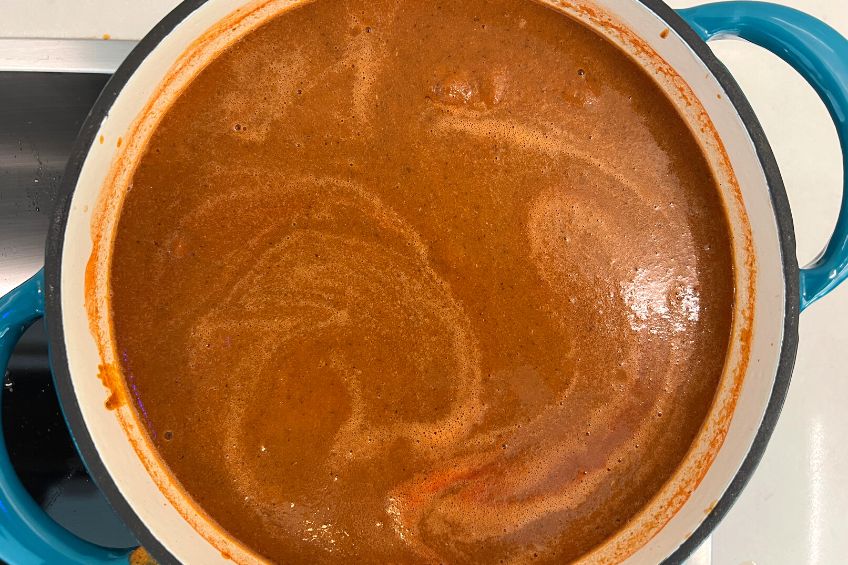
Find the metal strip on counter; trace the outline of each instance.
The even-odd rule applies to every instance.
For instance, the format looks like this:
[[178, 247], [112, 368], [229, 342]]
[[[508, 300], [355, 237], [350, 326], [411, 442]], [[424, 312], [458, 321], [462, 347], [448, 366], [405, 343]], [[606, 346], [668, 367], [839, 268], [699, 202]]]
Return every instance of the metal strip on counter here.
[[125, 40], [79, 39], [0, 38], [0, 71], [62, 72], [112, 74], [135, 46], [137, 41]]

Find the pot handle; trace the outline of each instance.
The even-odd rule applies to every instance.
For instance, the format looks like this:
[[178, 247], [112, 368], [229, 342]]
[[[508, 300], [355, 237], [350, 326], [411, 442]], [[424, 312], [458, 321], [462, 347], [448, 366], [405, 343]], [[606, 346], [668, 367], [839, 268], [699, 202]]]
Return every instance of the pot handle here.
[[[124, 564], [129, 563], [130, 550], [105, 548], [80, 539], [60, 526], [42, 510], [30, 496], [18, 478], [8, 456], [2, 430], [0, 426], [0, 560], [15, 565], [31, 565], [49, 563], [68, 563], [91, 564], [97, 563]], [[0, 376], [5, 374], [14, 346], [29, 326], [44, 315], [44, 283], [43, 270], [35, 275], [0, 299]], [[0, 395], [4, 387], [0, 386]]]
[[731, 1], [708, 4], [677, 11], [680, 15], [705, 41], [726, 37], [738, 37], [770, 50], [792, 66], [811, 84], [826, 105], [836, 126], [844, 158], [843, 165], [846, 169], [841, 208], [834, 232], [827, 246], [818, 258], [800, 272], [800, 304], [802, 310], [831, 292], [848, 277], [848, 40], [825, 23], [807, 14], [788, 7], [764, 2], [744, 1]]

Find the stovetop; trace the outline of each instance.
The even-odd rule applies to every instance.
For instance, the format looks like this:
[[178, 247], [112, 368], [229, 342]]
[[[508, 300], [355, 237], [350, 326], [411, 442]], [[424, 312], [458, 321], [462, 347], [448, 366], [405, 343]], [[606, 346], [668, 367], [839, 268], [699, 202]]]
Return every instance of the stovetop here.
[[[844, 518], [848, 509], [848, 411], [848, 331], [848, 285], [844, 285], [802, 316], [798, 357], [786, 405], [761, 465], [727, 517], [691, 560], [689, 565], [780, 565], [845, 563], [848, 549]], [[104, 75], [0, 73], [0, 294], [5, 293], [40, 268], [47, 220], [66, 156], [80, 123], [105, 82]], [[814, 257], [830, 236], [841, 201], [842, 158], [832, 121], [813, 91], [790, 67], [757, 47], [735, 41], [711, 45], [736, 77], [762, 123], [778, 159], [792, 205], [800, 259], [804, 262]], [[27, 334], [14, 355], [2, 403], [4, 431], [11, 448], [13, 461], [28, 489], [57, 520], [92, 541], [128, 546], [132, 539], [87, 478], [62, 422], [47, 366], [45, 336], [38, 324]], [[29, 0], [4, 2], [0, 24], [0, 69], [63, 70], [109, 72], [147, 31], [179, 0], [88, 0], [73, 2]], [[771, 0], [810, 12], [848, 36], [848, 6], [832, 0]], [[674, 8], [690, 7], [705, 0], [665, 0]], [[110, 35], [110, 42], [96, 39]]]
[[[67, 157], [80, 126], [109, 76], [104, 74], [0, 72], [0, 296], [37, 271], [42, 265], [45, 236]], [[65, 424], [54, 388], [47, 356], [47, 342], [43, 324], [39, 321], [27, 331], [14, 352], [3, 383], [2, 406], [2, 424], [12, 463], [30, 494], [59, 523], [81, 537], [98, 544], [116, 547], [137, 546], [132, 535], [114, 514], [89, 477], [77, 453]]]

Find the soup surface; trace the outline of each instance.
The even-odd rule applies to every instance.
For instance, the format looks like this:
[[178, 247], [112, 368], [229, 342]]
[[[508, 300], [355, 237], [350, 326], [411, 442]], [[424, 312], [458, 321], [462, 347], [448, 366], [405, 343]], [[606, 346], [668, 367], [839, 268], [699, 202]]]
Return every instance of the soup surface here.
[[290, 8], [229, 48], [199, 74], [162, 119], [137, 167], [118, 225], [110, 276], [117, 351], [136, 409], [156, 448], [186, 492], [227, 531], [264, 557], [283, 563], [558, 563], [580, 557], [612, 535], [650, 501], [683, 460], [712, 403], [729, 339], [734, 291], [728, 226], [717, 183], [694, 136], [650, 76], [605, 39], [560, 13], [528, 0], [397, 1], [317, 0]]

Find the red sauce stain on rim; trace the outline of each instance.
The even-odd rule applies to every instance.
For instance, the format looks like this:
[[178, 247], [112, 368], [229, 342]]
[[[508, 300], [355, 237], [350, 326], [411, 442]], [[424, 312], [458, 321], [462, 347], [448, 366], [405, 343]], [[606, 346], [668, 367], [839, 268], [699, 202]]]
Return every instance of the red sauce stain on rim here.
[[[104, 334], [103, 329], [97, 322], [99, 318], [99, 307], [96, 296], [97, 278], [97, 254], [93, 251], [87, 263], [85, 273], [85, 283], [86, 307], [90, 330], [96, 338], [100, 352], [101, 360], [105, 358], [102, 343], [109, 338]], [[98, 367], [98, 376], [108, 395], [103, 405], [109, 410], [114, 410], [127, 404], [128, 397], [122, 373], [119, 367], [113, 363], [105, 363], [101, 362]]]
[[158, 565], [156, 560], [142, 547], [138, 547], [130, 553], [129, 558], [129, 565]]
[[113, 410], [127, 403], [125, 396], [125, 389], [120, 384], [123, 379], [120, 369], [116, 365], [110, 364], [99, 364], [98, 377], [105, 388], [109, 391], [109, 395], [104, 403], [105, 407], [109, 410]]

